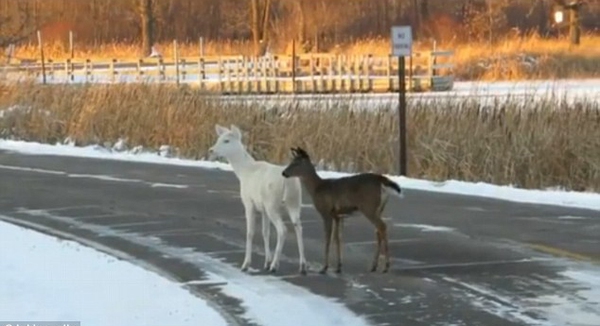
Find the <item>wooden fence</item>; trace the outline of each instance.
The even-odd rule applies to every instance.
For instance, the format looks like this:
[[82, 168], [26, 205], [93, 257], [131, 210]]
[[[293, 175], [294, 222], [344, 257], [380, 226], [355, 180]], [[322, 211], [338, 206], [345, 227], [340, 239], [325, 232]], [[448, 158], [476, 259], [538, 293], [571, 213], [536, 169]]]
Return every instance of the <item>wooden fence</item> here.
[[[278, 55], [259, 57], [235, 56], [207, 56], [166, 59], [162, 58], [149, 58], [134, 60], [121, 60], [99, 61], [71, 59], [60, 61], [49, 59], [43, 64], [39, 61], [26, 63], [12, 64], [3, 69], [8, 73], [26, 74], [53, 83], [67, 83], [98, 82], [116, 83], [121, 82], [153, 82], [187, 84], [204, 90], [228, 94], [320, 93], [390, 92], [398, 90], [398, 58], [390, 56], [357, 55], [353, 56], [320, 53], [296, 55], [294, 61], [291, 55]], [[406, 80], [407, 90], [414, 92], [451, 90], [454, 82], [452, 57], [454, 51], [425, 51], [415, 53], [407, 59]]]

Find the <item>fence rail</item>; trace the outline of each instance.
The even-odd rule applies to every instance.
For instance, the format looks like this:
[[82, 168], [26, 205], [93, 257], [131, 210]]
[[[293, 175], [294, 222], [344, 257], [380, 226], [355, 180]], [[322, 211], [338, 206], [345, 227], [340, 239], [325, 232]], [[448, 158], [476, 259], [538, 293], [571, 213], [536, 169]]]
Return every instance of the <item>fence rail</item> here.
[[[278, 55], [259, 57], [237, 56], [211, 56], [176, 58], [172, 59], [154, 58], [100, 61], [72, 59], [57, 61], [50, 59], [43, 63], [39, 61], [25, 62], [3, 66], [6, 74], [24, 74], [38, 78], [45, 74], [44, 80], [53, 83], [105, 82], [109, 83], [128, 82], [152, 82], [186, 84], [198, 87], [203, 90], [229, 94], [315, 93], [389, 92], [398, 90], [398, 61], [396, 57], [388, 56], [359, 55], [352, 56], [317, 53], [297, 55]], [[454, 51], [426, 51], [414, 53], [411, 57], [407, 57], [406, 82], [408, 91], [414, 92], [451, 90], [454, 82], [452, 57]]]

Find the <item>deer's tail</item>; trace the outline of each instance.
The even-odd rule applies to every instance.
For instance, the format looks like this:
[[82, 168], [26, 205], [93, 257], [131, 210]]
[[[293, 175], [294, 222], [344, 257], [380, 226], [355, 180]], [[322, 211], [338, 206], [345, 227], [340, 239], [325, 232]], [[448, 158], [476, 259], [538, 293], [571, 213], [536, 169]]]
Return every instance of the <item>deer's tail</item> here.
[[380, 181], [384, 188], [390, 193], [395, 196], [400, 198], [404, 198], [404, 194], [402, 191], [400, 186], [396, 183], [388, 178], [384, 176], [380, 176]]

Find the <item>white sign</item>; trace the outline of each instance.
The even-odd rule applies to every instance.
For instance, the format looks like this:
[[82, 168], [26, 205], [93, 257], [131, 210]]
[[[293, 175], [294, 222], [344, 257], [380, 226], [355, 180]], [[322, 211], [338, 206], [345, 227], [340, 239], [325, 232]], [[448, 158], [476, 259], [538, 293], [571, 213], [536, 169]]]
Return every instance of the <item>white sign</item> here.
[[411, 26], [393, 26], [391, 30], [392, 48], [392, 55], [397, 56], [410, 56], [412, 52], [412, 33]]

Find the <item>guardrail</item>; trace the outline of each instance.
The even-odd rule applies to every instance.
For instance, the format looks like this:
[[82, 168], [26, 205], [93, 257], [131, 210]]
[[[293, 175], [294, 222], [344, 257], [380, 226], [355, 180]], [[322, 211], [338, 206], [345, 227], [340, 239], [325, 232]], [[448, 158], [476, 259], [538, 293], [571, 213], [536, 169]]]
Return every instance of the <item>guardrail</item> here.
[[[203, 90], [229, 94], [311, 93], [347, 93], [390, 92], [398, 90], [398, 61], [396, 57], [388, 56], [358, 55], [341, 55], [317, 53], [296, 55], [295, 59], [290, 55], [276, 55], [259, 57], [237, 56], [211, 56], [176, 58], [171, 60], [160, 58], [96, 61], [88, 59], [69, 59], [58, 61], [50, 59], [43, 63], [39, 61], [22, 62], [1, 67], [6, 75], [28, 75], [52, 83], [82, 83], [103, 82], [107, 83], [130, 82], [152, 82], [186, 84], [198, 87]], [[409, 92], [438, 91], [451, 90], [454, 82], [452, 57], [453, 51], [436, 51], [415, 52], [411, 57], [407, 57], [406, 86]]]

